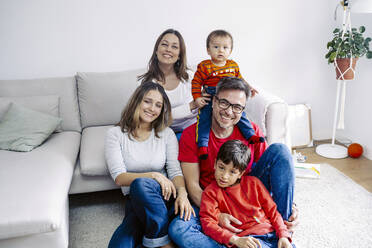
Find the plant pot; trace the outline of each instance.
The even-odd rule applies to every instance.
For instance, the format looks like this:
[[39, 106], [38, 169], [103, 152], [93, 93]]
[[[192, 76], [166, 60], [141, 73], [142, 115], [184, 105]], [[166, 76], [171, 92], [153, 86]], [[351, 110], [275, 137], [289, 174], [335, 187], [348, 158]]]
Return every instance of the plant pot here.
[[351, 60], [350, 58], [339, 58], [335, 60], [336, 78], [338, 80], [350, 80], [354, 79], [354, 74], [357, 58], [352, 58], [352, 66], [350, 66]]

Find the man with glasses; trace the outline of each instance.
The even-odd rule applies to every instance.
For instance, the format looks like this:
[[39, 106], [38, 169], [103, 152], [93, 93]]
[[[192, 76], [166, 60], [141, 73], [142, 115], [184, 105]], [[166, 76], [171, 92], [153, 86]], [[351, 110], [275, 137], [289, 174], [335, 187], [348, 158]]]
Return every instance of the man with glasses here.
[[[195, 124], [185, 129], [181, 137], [179, 149], [179, 158], [183, 172], [189, 196], [193, 202], [196, 216], [192, 216], [191, 221], [184, 221], [177, 216], [171, 223], [169, 227], [169, 234], [173, 241], [180, 247], [194, 247], [198, 248], [225, 247], [202, 233], [199, 217], [199, 210], [203, 189], [211, 183], [214, 179], [214, 165], [216, 156], [221, 145], [228, 140], [240, 140], [247, 145], [251, 150], [251, 159], [247, 167], [247, 173], [260, 179], [272, 196], [277, 206], [278, 211], [282, 216], [291, 232], [297, 224], [297, 209], [293, 204], [294, 180], [294, 171], [292, 157], [287, 147], [283, 144], [273, 144], [268, 146], [266, 142], [250, 144], [244, 137], [236, 125], [239, 121], [242, 115], [250, 90], [248, 85], [242, 80], [238, 78], [223, 78], [218, 84], [216, 88], [216, 94], [212, 100], [212, 112], [211, 129], [209, 135], [208, 152], [208, 156], [206, 160], [200, 160], [198, 156], [198, 148], [195, 141], [196, 129]], [[224, 213], [219, 214], [219, 225], [228, 229], [232, 232], [237, 234], [242, 231], [239, 229], [240, 221], [232, 216]], [[252, 122], [252, 126], [258, 136], [263, 136], [262, 132], [256, 124]]]

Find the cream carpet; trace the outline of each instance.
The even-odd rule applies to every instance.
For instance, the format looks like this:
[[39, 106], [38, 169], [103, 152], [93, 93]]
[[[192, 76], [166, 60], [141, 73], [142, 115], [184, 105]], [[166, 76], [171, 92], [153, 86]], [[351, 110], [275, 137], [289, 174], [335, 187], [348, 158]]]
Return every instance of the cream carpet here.
[[[294, 242], [298, 248], [308, 248], [319, 247], [323, 248], [372, 247], [372, 194], [370, 193], [334, 168], [326, 164], [321, 164], [321, 179], [308, 179], [296, 178], [295, 200], [300, 210], [300, 224], [293, 237]], [[110, 238], [114, 230], [121, 222], [124, 215], [124, 204], [120, 190], [70, 196], [70, 248], [102, 248], [107, 247]]]

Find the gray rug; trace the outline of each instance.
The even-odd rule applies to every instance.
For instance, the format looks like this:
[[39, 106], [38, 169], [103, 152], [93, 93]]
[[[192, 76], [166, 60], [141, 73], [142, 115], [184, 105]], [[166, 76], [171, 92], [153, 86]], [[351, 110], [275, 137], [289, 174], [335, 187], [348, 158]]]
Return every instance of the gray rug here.
[[[300, 224], [295, 233], [293, 239], [298, 248], [325, 247], [329, 248], [358, 247], [372, 247], [372, 194], [370, 193], [334, 168], [325, 164], [321, 164], [321, 179], [296, 179], [295, 201], [300, 209]], [[119, 190], [76, 195], [70, 196], [70, 248], [103, 248], [107, 246], [113, 232], [123, 219], [124, 213], [124, 205], [123, 198]]]

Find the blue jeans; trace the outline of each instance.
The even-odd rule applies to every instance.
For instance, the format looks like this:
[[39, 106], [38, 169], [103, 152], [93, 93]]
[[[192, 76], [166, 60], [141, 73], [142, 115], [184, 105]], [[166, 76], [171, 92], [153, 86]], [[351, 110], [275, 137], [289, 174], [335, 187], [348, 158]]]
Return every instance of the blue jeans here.
[[[203, 108], [199, 109], [199, 113], [197, 119], [197, 125], [196, 129], [197, 135], [196, 142], [198, 143], [198, 147], [206, 147], [208, 146], [210, 130], [211, 130], [212, 112], [212, 99]], [[244, 137], [248, 140], [251, 136], [255, 135], [255, 132], [250, 121], [247, 118], [245, 112], [243, 112], [241, 117], [237, 125]], [[209, 86], [205, 88], [206, 92], [212, 96], [214, 96], [216, 92], [216, 87]]]
[[[283, 144], [271, 144], [262, 155], [258, 162], [254, 166], [250, 174], [260, 179], [271, 194], [277, 206], [278, 211], [282, 216], [284, 220], [288, 220], [292, 212], [294, 185], [295, 178], [292, 157], [287, 147]], [[169, 227], [169, 234], [172, 240], [181, 248], [193, 247], [204, 248], [209, 248], [224, 247], [223, 245], [219, 244], [211, 238], [205, 235], [202, 231], [199, 216], [199, 211], [198, 207], [194, 206], [194, 209], [197, 214], [196, 218], [193, 215], [190, 221], [184, 221], [177, 216], [171, 223]]]
[[130, 194], [125, 206], [125, 216], [121, 225], [117, 228], [112, 237], [109, 244], [108, 248], [132, 248], [142, 245], [148, 247], [158, 247], [169, 243], [168, 230], [169, 221], [173, 214], [172, 203], [163, 199], [161, 192], [161, 188], [158, 182], [153, 179], [147, 178], [138, 178], [130, 184]]
[[[250, 236], [255, 238], [259, 240], [260, 243], [262, 248], [277, 248], [278, 246], [278, 239], [275, 232], [271, 232], [263, 235], [250, 235]], [[293, 244], [292, 243], [292, 247], [296, 248], [297, 247]]]

